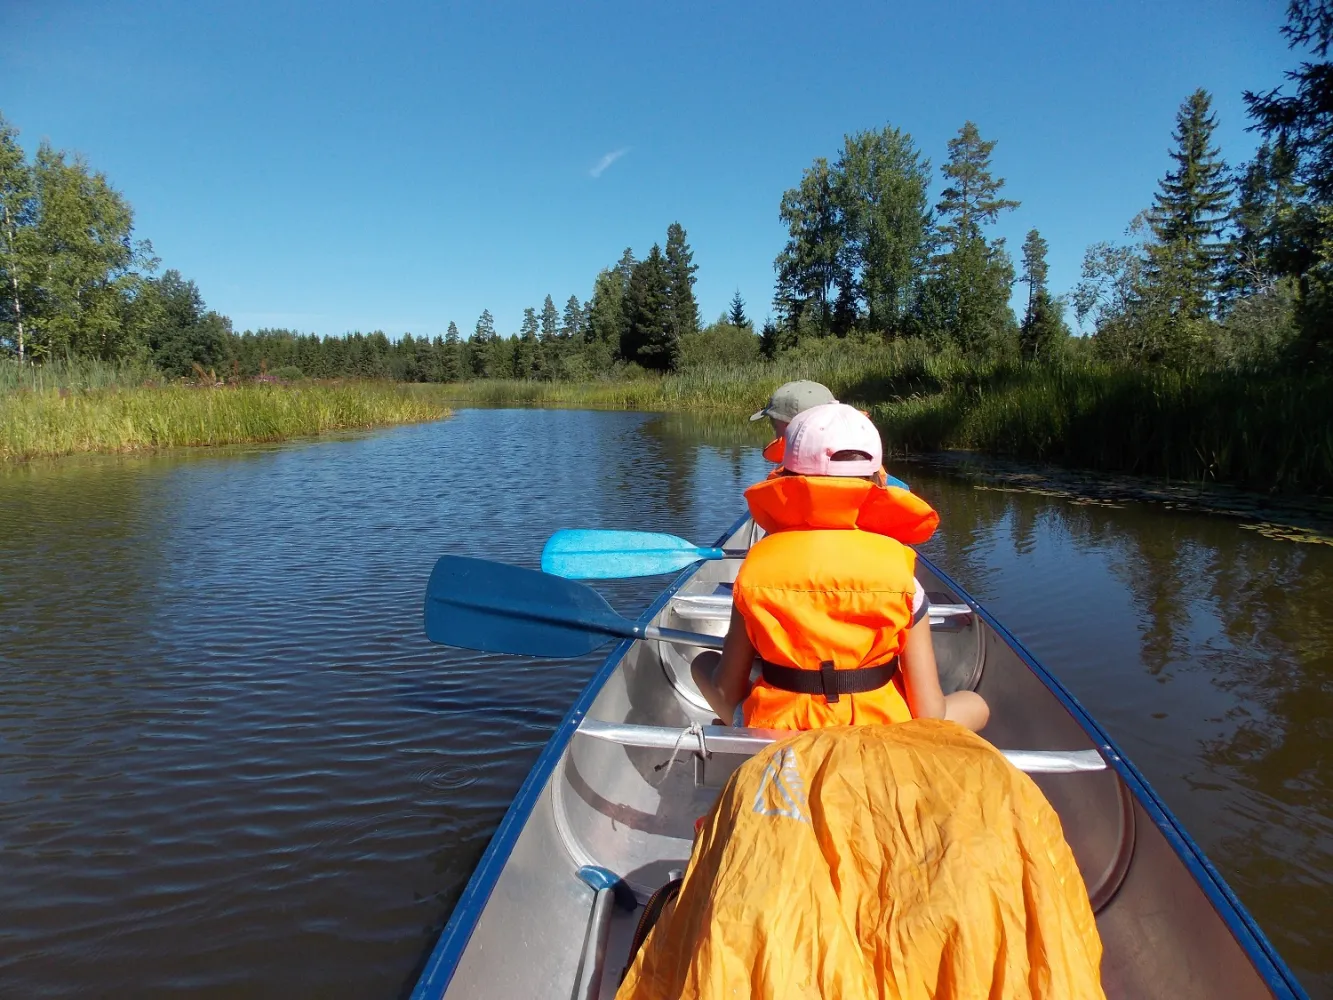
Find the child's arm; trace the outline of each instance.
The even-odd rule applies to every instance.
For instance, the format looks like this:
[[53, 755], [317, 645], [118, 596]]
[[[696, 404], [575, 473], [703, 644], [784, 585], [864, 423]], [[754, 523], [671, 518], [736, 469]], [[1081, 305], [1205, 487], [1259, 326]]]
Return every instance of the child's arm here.
[[731, 619], [718, 665], [710, 677], [700, 670], [693, 671], [693, 679], [704, 698], [725, 724], [731, 724], [735, 709], [748, 694], [749, 679], [755, 654], [746, 632], [743, 617], [733, 608]]
[[920, 621], [909, 628], [899, 659], [904, 678], [906, 699], [913, 718], [945, 718], [945, 698], [940, 683], [928, 616]]

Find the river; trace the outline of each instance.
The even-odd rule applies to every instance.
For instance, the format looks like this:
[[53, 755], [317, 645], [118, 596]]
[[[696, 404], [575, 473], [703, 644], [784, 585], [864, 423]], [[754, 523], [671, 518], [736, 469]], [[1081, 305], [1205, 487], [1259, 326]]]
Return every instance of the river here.
[[[556, 665], [432, 647], [420, 632], [421, 595], [434, 558], [447, 551], [536, 566], [543, 539], [556, 527], [656, 528], [710, 543], [741, 511], [741, 491], [767, 471], [751, 427], [682, 416], [554, 410], [466, 410], [441, 423], [287, 445], [37, 463], [0, 472], [0, 996], [397, 997], [409, 984], [532, 760], [600, 658]], [[905, 464], [894, 470], [941, 510], [943, 529], [924, 550], [1017, 634], [1111, 731], [1204, 848], [1315, 997], [1333, 997], [1333, 547], [1271, 538], [1232, 519], [1129, 500], [1096, 503]], [[653, 578], [602, 587], [617, 608], [635, 615], [665, 583]]]

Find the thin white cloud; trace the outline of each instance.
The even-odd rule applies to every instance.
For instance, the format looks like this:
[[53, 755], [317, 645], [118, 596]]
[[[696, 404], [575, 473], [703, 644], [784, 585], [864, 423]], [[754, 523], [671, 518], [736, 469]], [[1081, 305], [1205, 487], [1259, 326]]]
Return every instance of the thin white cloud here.
[[600, 177], [604, 171], [629, 151], [629, 147], [624, 147], [605, 154], [589, 172], [590, 176], [595, 179]]

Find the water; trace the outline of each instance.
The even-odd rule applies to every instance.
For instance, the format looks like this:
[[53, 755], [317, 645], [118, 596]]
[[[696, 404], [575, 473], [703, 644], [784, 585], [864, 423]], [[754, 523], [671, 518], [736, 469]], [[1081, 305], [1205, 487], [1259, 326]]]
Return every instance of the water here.
[[[150, 457], [65, 460], [0, 473], [0, 996], [395, 997], [406, 988], [540, 747], [598, 660], [556, 665], [431, 647], [420, 633], [421, 592], [435, 556], [448, 551], [531, 565], [554, 527], [653, 527], [708, 543], [740, 512], [742, 489], [767, 471], [748, 428], [736, 423], [613, 412], [468, 410], [444, 423], [315, 443]], [[945, 528], [927, 551], [1036, 651], [1111, 730], [1199, 840], [1315, 996], [1333, 996], [1330, 763], [1333, 547], [1276, 541], [1221, 518], [1131, 503], [1105, 508], [1027, 492], [1000, 492], [920, 467], [895, 469], [941, 509]], [[603, 589], [617, 607], [634, 614], [662, 588], [661, 579], [619, 582]]]

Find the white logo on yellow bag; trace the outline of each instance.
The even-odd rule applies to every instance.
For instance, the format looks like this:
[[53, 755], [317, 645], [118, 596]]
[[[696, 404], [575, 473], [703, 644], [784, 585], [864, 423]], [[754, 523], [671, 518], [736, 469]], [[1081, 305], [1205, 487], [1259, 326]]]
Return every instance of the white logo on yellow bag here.
[[754, 801], [754, 813], [766, 816], [780, 816], [808, 823], [810, 819], [806, 812], [806, 799], [802, 779], [797, 768], [796, 754], [792, 748], [788, 747], [780, 751], [767, 765], [763, 773]]

